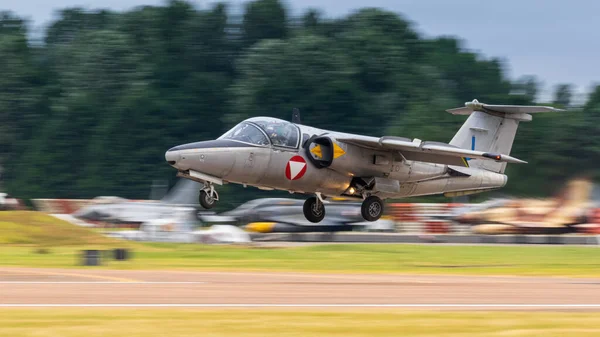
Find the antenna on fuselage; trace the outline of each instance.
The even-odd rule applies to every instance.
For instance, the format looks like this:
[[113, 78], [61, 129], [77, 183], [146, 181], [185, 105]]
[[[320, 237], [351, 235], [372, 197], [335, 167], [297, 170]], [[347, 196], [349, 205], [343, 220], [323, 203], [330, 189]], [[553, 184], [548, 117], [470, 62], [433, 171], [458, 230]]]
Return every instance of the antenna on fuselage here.
[[292, 123], [301, 124], [301, 119], [300, 112], [298, 108], [293, 108], [292, 117]]

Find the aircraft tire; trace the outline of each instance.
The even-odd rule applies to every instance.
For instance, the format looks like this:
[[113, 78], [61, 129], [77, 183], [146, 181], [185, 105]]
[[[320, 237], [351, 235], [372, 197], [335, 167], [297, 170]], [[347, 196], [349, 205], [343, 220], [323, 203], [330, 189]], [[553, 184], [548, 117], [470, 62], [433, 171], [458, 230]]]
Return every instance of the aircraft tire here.
[[368, 196], [363, 202], [361, 206], [361, 214], [364, 220], [372, 222], [379, 220], [383, 214], [384, 206], [383, 201], [379, 197], [375, 196]]
[[317, 223], [323, 220], [325, 213], [325, 208], [323, 202], [319, 201], [316, 197], [309, 197], [305, 202], [303, 208], [304, 215], [307, 220], [313, 223]]
[[213, 197], [208, 194], [205, 190], [201, 190], [199, 196], [199, 202], [202, 207], [206, 209], [210, 209], [214, 207], [215, 205], [217, 200]]

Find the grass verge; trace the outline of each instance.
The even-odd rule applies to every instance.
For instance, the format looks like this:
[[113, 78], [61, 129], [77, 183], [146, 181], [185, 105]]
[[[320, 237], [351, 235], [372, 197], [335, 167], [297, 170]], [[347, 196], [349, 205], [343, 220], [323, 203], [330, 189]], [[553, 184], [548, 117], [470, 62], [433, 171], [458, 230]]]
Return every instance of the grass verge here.
[[13, 337], [30, 336], [88, 336], [128, 336], [132, 337], [173, 336], [341, 336], [349, 337], [362, 336], [514, 336], [518, 337], [533, 336], [556, 337], [571, 336], [600, 336], [600, 321], [595, 313], [575, 312], [401, 312], [390, 310], [345, 311], [341, 312], [319, 311], [285, 311], [233, 309], [229, 310], [165, 309], [42, 309], [0, 309], [0, 335]]
[[[376, 273], [466, 274], [471, 275], [493, 275], [600, 276], [600, 249], [596, 247], [550, 246], [454, 246], [379, 244], [350, 244], [322, 245], [284, 248], [270, 248], [231, 246], [213, 246], [193, 244], [127, 244], [133, 251], [133, 259], [128, 261], [107, 261], [101, 268], [122, 269], [159, 269], [281, 271]], [[49, 248], [44, 254], [36, 254], [36, 246], [0, 246], [0, 266], [47, 267], [77, 267], [79, 250], [88, 247], [82, 246]]]
[[0, 245], [15, 244], [34, 244], [40, 247], [46, 247], [70, 245], [109, 245], [117, 243], [117, 241], [102, 235], [91, 229], [80, 227], [41, 212], [27, 211], [6, 211], [0, 213]]

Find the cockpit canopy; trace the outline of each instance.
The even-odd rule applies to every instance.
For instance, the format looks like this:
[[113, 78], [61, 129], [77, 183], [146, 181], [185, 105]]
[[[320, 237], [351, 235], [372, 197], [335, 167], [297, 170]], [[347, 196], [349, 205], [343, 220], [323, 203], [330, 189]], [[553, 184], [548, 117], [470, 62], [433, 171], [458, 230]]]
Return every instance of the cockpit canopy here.
[[269, 145], [269, 141], [265, 134], [255, 125], [245, 122], [241, 122], [233, 128], [220, 137], [218, 139], [229, 139], [256, 145], [265, 146]]
[[265, 117], [257, 117], [251, 118], [239, 124], [223, 135], [218, 139], [230, 139], [257, 145], [264, 146], [269, 145], [269, 141], [275, 146], [293, 148], [299, 147], [300, 133], [298, 127], [291, 123], [283, 120]]

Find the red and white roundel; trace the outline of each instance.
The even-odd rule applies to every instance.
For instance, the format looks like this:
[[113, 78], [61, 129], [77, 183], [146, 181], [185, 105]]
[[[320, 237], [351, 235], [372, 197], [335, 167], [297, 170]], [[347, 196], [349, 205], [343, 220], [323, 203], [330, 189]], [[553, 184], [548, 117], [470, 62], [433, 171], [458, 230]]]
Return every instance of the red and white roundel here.
[[307, 164], [303, 157], [296, 155], [291, 158], [288, 162], [286, 166], [285, 173], [286, 178], [290, 180], [296, 180], [301, 178], [305, 173], [307, 169]]

